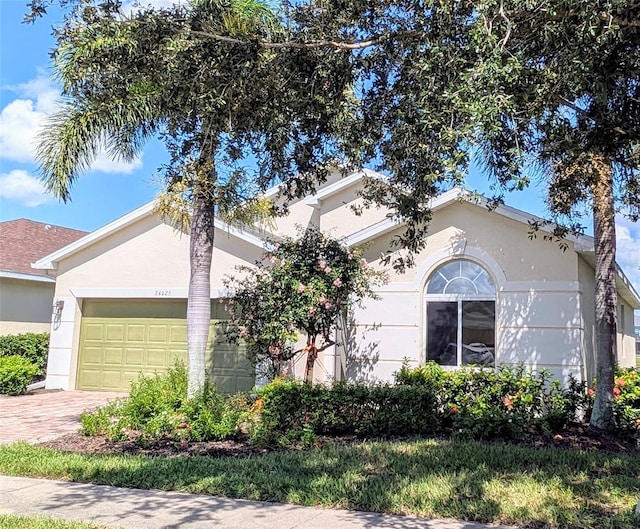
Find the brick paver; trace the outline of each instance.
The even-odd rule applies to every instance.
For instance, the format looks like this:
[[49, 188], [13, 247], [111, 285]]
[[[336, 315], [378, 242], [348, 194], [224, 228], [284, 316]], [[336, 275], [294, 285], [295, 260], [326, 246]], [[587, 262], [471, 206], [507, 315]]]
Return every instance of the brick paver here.
[[68, 433], [76, 432], [80, 425], [79, 419], [82, 412], [99, 406], [122, 395], [117, 393], [78, 391], [45, 391], [32, 393], [20, 396], [0, 396], [0, 444], [6, 444], [21, 440], [33, 443], [53, 439]]

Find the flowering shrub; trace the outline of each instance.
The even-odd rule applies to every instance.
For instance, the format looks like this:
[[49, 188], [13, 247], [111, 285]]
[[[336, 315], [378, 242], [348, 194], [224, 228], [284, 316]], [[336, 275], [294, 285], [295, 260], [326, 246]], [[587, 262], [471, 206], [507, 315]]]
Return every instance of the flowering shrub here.
[[230, 317], [224, 333], [231, 342], [245, 341], [248, 360], [258, 367], [264, 367], [267, 360], [268, 375], [274, 376], [280, 373], [287, 361], [300, 352], [294, 347], [301, 333], [307, 336], [307, 344], [303, 350], [308, 353], [307, 374], [311, 374], [317, 353], [332, 344], [332, 335], [337, 317], [350, 306], [360, 302], [366, 297], [373, 297], [372, 287], [384, 281], [384, 274], [370, 268], [358, 250], [352, 250], [314, 228], [307, 228], [298, 239], [290, 238], [275, 244], [255, 269], [243, 268], [246, 278], [230, 278], [226, 284], [234, 293], [227, 307]]
[[526, 369], [523, 365], [513, 366], [500, 366], [497, 370], [466, 368], [453, 371], [446, 371], [436, 364], [431, 362], [420, 368], [410, 369], [405, 366], [395, 375], [397, 383], [403, 385], [435, 384], [438, 388], [438, 411], [442, 416], [444, 425], [451, 427], [456, 435], [475, 438], [518, 438], [534, 432], [550, 433], [562, 428], [569, 422], [577, 419], [584, 388], [574, 380], [568, 389], [563, 390], [558, 381], [552, 381], [550, 372], [543, 370], [537, 372]]
[[[614, 411], [617, 425], [620, 430], [634, 434], [640, 437], [640, 370], [636, 368], [627, 368], [629, 369], [616, 368], [613, 392], [614, 400]], [[590, 409], [593, 404], [596, 388], [595, 384], [587, 390], [587, 397]]]

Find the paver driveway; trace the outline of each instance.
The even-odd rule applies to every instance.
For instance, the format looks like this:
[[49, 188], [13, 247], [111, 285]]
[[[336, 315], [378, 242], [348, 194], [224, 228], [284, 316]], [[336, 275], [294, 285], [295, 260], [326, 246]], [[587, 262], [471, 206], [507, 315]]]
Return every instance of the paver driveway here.
[[116, 393], [79, 391], [42, 391], [14, 397], [0, 396], [0, 444], [6, 444], [21, 440], [32, 442], [46, 441], [78, 430], [80, 424], [79, 419], [82, 412], [104, 404], [108, 401], [123, 395]]

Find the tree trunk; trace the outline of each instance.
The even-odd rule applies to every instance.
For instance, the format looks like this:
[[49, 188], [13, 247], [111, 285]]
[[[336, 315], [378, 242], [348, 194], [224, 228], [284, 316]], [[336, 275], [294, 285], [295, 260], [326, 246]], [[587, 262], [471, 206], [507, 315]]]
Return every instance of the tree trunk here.
[[316, 336], [308, 336], [307, 341], [307, 346], [304, 348], [307, 352], [307, 357], [305, 375], [305, 382], [309, 383], [313, 383], [313, 374], [315, 362], [317, 358], [318, 354], [317, 348], [315, 344]]
[[596, 351], [596, 382], [597, 386], [594, 406], [590, 422], [591, 426], [604, 430], [611, 430], [615, 428], [614, 406], [614, 369], [617, 356], [617, 310], [616, 265], [615, 261], [616, 251], [615, 218], [613, 187], [613, 178], [611, 166], [600, 157], [594, 157], [595, 174], [596, 180], [593, 186], [593, 203], [595, 254], [595, 289]]
[[190, 266], [191, 270], [189, 288], [187, 311], [188, 371], [188, 396], [192, 397], [205, 386], [206, 375], [205, 360], [210, 326], [211, 312], [210, 277], [213, 252], [214, 234], [214, 207], [207, 195], [200, 191], [194, 195], [193, 216], [190, 231]]

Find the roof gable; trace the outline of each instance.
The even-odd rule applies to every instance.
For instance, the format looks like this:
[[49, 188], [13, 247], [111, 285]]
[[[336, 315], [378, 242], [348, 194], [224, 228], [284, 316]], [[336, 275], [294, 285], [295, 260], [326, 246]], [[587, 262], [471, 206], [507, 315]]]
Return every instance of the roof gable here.
[[[35, 268], [47, 270], [55, 270], [59, 261], [87, 248], [148, 216], [157, 214], [155, 208], [155, 202], [152, 201], [92, 232], [64, 247], [43, 257], [34, 263]], [[215, 222], [215, 228], [235, 236], [261, 248], [265, 247], [266, 243], [263, 238], [249, 229], [244, 229], [231, 225], [216, 217]]]

